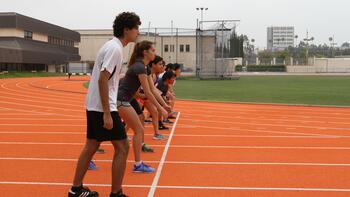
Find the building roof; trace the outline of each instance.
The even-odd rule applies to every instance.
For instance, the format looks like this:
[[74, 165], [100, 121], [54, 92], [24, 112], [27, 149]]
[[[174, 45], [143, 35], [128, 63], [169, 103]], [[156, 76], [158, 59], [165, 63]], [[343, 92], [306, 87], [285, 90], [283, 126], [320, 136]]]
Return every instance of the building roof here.
[[51, 36], [73, 41], [80, 42], [80, 35], [78, 32], [62, 27], [42, 21], [16, 13], [12, 12], [7, 12], [5, 13], [0, 13], [0, 28], [15, 28], [22, 29], [28, 31], [40, 33], [45, 34]]

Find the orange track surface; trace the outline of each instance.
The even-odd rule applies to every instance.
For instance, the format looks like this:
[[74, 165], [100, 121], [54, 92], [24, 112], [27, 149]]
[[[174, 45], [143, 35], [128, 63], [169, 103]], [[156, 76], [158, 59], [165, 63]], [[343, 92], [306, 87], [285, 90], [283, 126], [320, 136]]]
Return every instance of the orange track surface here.
[[[162, 166], [155, 174], [131, 174], [133, 155], [130, 151], [124, 185], [124, 192], [131, 196], [149, 196], [153, 184], [154, 196], [327, 196], [350, 196], [350, 108], [314, 107], [201, 102], [189, 101], [177, 101], [175, 110], [181, 112], [176, 125], [172, 130], [163, 132], [170, 140], [167, 147], [167, 141], [152, 141], [152, 125], [146, 125], [146, 143], [151, 145], [156, 152], [152, 154], [142, 154], [143, 160], [155, 167]], [[43, 196], [59, 197], [66, 196], [72, 180], [77, 158], [83, 146], [86, 128], [84, 103], [86, 90], [82, 85], [89, 78], [74, 76], [69, 80], [64, 77], [12, 79], [0, 79], [0, 194], [6, 197]], [[100, 192], [101, 196], [108, 196], [110, 188], [110, 172], [113, 149], [109, 143], [103, 143], [102, 147], [106, 150], [106, 154], [98, 155], [94, 157], [99, 170], [87, 172], [85, 184]]]

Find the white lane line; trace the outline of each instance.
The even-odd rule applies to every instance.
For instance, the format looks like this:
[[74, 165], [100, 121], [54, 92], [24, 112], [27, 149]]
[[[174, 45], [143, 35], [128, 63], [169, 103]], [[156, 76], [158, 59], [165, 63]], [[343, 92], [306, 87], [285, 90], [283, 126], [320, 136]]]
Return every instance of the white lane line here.
[[[32, 120], [47, 121], [53, 121], [51, 120], [58, 121], [84, 121], [87, 120], [82, 118], [78, 119], [80, 118], [74, 119], [68, 119], [60, 118], [62, 119], [54, 118], [25, 118], [21, 117], [23, 118], [0, 118], [0, 120]], [[22, 115], [21, 113], [20, 115]]]
[[[73, 184], [71, 183], [63, 183], [45, 182], [19, 182], [5, 181], [1, 181], [0, 184], [5, 185], [37, 185], [54, 186], [70, 186]], [[123, 187], [132, 188], [148, 188], [151, 186], [147, 185], [123, 185]], [[112, 185], [110, 184], [83, 184], [87, 186], [102, 187], [109, 187]]]
[[[172, 145], [172, 146], [168, 148], [198, 148], [203, 149], [203, 148], [224, 149], [291, 149], [312, 150], [350, 150], [350, 147], [315, 147], [309, 146], [311, 147], [305, 146], [298, 146], [300, 147], [294, 146], [296, 147], [290, 146], [239, 146], [210, 146], [190, 145]], [[81, 146], [85, 144], [82, 141], [81, 143], [77, 142], [68, 143], [60, 142], [0, 142], [0, 145], [64, 145]], [[164, 147], [167, 145], [160, 145], [150, 144], [150, 146], [157, 147]], [[113, 146], [110, 144], [102, 144], [102, 146]]]
[[[282, 134], [300, 135], [311, 136], [315, 136], [332, 137], [338, 137], [338, 135], [320, 134], [312, 133], [294, 132], [275, 131], [273, 131], [258, 130], [250, 129], [246, 129], [231, 127], [218, 127], [206, 126], [202, 126], [196, 125], [198, 126], [193, 126], [189, 128], [199, 128], [212, 129], [216, 129], [234, 131], [246, 131], [260, 133], [265, 133]], [[179, 124], [179, 126], [186, 126], [186, 124]]]
[[[197, 117], [197, 118], [201, 117], [210, 118], [217, 118], [224, 119], [228, 121], [234, 121], [238, 119], [242, 119], [246, 121], [249, 120], [257, 121], [257, 118], [262, 121], [276, 122], [280, 123], [289, 122], [294, 122], [301, 123], [299, 122], [306, 123], [322, 123], [326, 124], [330, 123], [335, 124], [350, 124], [349, 122], [344, 122], [333, 121], [329, 119], [323, 120], [324, 121], [318, 120], [307, 120], [299, 121], [304, 117], [299, 117], [295, 119], [290, 118], [292, 117], [287, 118], [279, 117], [274, 118], [274, 115], [269, 115], [269, 117], [264, 117], [266, 116], [260, 117], [255, 117], [243, 116], [245, 117], [239, 116], [226, 116], [212, 115], [208, 115], [189, 113], [185, 113], [188, 115], [183, 115], [183, 117], [188, 118]], [[348, 120], [350, 120], [350, 118], [345, 119]], [[333, 117], [331, 117], [334, 119], [337, 119]]]
[[176, 119], [171, 131], [171, 132], [166, 145], [164, 149], [163, 154], [162, 156], [156, 172], [156, 174], [153, 180], [151, 188], [148, 194], [148, 197], [153, 197], [160, 177], [168, 151], [171, 143], [171, 141], [173, 137], [176, 126], [180, 117], [181, 113], [179, 112]]
[[237, 122], [217, 121], [209, 120], [205, 120], [190, 118], [183, 118], [183, 120], [195, 122], [203, 122], [220, 123], [234, 125], [236, 124], [241, 125], [245, 125], [264, 126], [280, 127], [289, 128], [304, 128], [321, 129], [325, 129], [344, 130], [350, 130], [350, 128], [346, 127], [347, 128], [335, 127], [325, 127], [313, 126], [295, 125], [277, 124], [256, 123], [250, 122], [251, 123]]
[[0, 124], [0, 126], [30, 126], [45, 127], [86, 127], [85, 123], [84, 125], [63, 124]]
[[[201, 186], [156, 186], [156, 188], [163, 189], [184, 189], [207, 190], [231, 190], [264, 191], [307, 191], [330, 192], [350, 192], [350, 189], [346, 188], [302, 188], [304, 187], [296, 188], [292, 188], [284, 187], [286, 188], [258, 187], [221, 187]], [[5, 181], [1, 181], [0, 184], [3, 185], [33, 185], [56, 186], [71, 186], [71, 183], [38, 182], [21, 182]], [[153, 186], [145, 185], [123, 185], [123, 187], [128, 188], [149, 188]], [[97, 184], [87, 183], [86, 186], [99, 187], [109, 187], [112, 185], [108, 184]]]
[[[296, 162], [244, 162], [222, 162], [200, 161], [166, 161], [163, 163], [170, 164], [180, 164], [201, 165], [255, 165], [276, 166], [314, 166], [335, 167], [350, 167], [350, 163], [318, 163]], [[76, 162], [77, 160], [78, 159], [60, 158], [29, 158], [19, 157], [21, 158], [15, 157], [0, 157], [0, 160], [21, 161], [53, 161]], [[111, 160], [104, 160], [94, 159], [94, 162], [101, 163], [110, 163], [113, 161]], [[144, 162], [151, 163], [160, 163], [160, 161], [146, 161]], [[134, 163], [134, 161], [132, 160], [127, 160], [128, 163]]]

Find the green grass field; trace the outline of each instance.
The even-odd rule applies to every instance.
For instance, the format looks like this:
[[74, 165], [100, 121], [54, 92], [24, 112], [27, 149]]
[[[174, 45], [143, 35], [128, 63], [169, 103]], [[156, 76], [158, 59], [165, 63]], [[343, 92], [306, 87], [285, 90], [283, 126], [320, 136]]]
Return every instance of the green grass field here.
[[214, 101], [252, 102], [261, 103], [305, 104], [308, 105], [327, 105], [350, 106], [350, 77], [344, 76], [243, 76], [238, 80], [223, 80], [205, 81], [192, 78], [185, 78], [182, 80], [177, 80], [175, 89], [177, 98], [182, 99], [188, 99]]
[[1, 74], [0, 75], [0, 79], [3, 78], [19, 78], [36, 77], [42, 77], [59, 76], [63, 76], [66, 74], [64, 73], [56, 73], [40, 72], [33, 73], [31, 72], [9, 72], [11, 73]]

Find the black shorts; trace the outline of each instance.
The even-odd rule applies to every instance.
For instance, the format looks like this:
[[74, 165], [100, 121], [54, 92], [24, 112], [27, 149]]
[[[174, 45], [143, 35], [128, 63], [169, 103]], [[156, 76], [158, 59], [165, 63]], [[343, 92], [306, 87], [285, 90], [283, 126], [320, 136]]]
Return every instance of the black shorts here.
[[143, 114], [143, 110], [141, 109], [140, 105], [134, 97], [130, 102], [130, 104], [134, 109], [136, 111], [137, 115], [139, 115]]
[[103, 126], [104, 123], [103, 118], [103, 112], [89, 111], [86, 112], [87, 116], [87, 138], [90, 139], [94, 139], [100, 142], [105, 141], [123, 140], [127, 139], [127, 135], [125, 129], [118, 112], [111, 112], [111, 114], [113, 121], [113, 128], [110, 130], [105, 129]]

